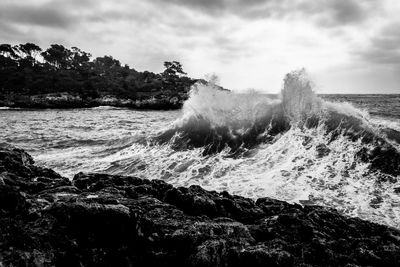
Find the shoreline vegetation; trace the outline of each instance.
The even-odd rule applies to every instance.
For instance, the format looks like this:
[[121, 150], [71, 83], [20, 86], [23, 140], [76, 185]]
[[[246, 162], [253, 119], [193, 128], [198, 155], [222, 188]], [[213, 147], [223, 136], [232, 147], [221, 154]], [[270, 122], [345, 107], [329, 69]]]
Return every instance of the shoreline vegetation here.
[[50, 169], [36, 166], [32, 157], [23, 150], [4, 144], [0, 144], [0, 266], [398, 266], [400, 259], [400, 230], [355, 218], [344, 216], [333, 209], [321, 206], [292, 204], [269, 198], [261, 198], [256, 201], [224, 192], [206, 191], [199, 186], [175, 187], [161, 180], [148, 180], [135, 177], [92, 173], [77, 173], [71, 181]]
[[176, 61], [164, 62], [165, 70], [161, 73], [155, 73], [147, 71], [140, 72], [119, 61], [111, 56], [105, 56], [92, 59], [92, 55], [76, 47], [70, 49], [55, 43], [45, 50], [32, 43], [15, 45], [0, 44], [0, 106], [20, 108], [82, 108], [102, 106], [106, 105], [110, 106], [143, 109], [180, 109], [187, 98], [191, 86], [197, 82], [208, 83], [202, 79], [194, 79], [187, 76], [180, 63]]

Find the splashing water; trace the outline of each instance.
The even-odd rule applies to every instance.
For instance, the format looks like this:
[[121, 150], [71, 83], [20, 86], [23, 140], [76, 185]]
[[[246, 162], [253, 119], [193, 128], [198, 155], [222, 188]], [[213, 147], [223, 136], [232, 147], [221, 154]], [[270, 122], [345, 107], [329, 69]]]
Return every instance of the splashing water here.
[[183, 117], [175, 123], [182, 126], [194, 117], [208, 119], [212, 127], [224, 126], [239, 127], [245, 128], [252, 124], [255, 120], [262, 118], [267, 112], [266, 108], [281, 101], [266, 98], [255, 91], [249, 91], [239, 94], [235, 94], [229, 91], [216, 89], [216, 87], [212, 85], [208, 86], [203, 84], [196, 84], [191, 90], [189, 99], [184, 103], [183, 110]]
[[[400, 228], [400, 152], [400, 134], [397, 122], [371, 118], [366, 110], [361, 110], [348, 103], [336, 103], [325, 101], [314, 94], [312, 85], [303, 69], [286, 75], [281, 95], [275, 98], [252, 91], [241, 93], [218, 90], [216, 86], [199, 84], [193, 87], [189, 99], [185, 102], [182, 112], [157, 112], [151, 113], [123, 110], [105, 110], [102, 118], [102, 110], [79, 111], [79, 116], [74, 115], [72, 111], [58, 111], [45, 125], [52, 130], [49, 136], [42, 135], [49, 130], [39, 132], [30, 142], [34, 143], [41, 138], [59, 137], [67, 131], [53, 132], [59, 129], [48, 124], [58, 120], [58, 128], [74, 118], [84, 117], [86, 112], [92, 123], [83, 122], [72, 126], [82, 128], [83, 136], [94, 139], [94, 143], [90, 145], [86, 142], [68, 144], [63, 150], [56, 149], [52, 143], [46, 143], [46, 153], [41, 153], [40, 147], [34, 147], [33, 154], [40, 163], [68, 175], [81, 171], [99, 171], [114, 174], [133, 175], [148, 179], [162, 179], [177, 186], [200, 185], [209, 190], [227, 191], [231, 193], [253, 198], [270, 197], [306, 205], [323, 205], [335, 208], [348, 215], [362, 218]], [[70, 142], [79, 137], [72, 133], [62, 137]], [[30, 147], [28, 143], [23, 143], [22, 148]], [[67, 112], [71, 118], [65, 120]], [[62, 145], [58, 139], [56, 145]]]
[[[372, 121], [366, 111], [360, 110], [347, 103], [336, 103], [326, 102], [313, 93], [311, 83], [303, 69], [286, 75], [280, 99], [272, 99], [254, 92], [243, 94], [237, 94], [216, 90], [212, 87], [201, 86], [193, 89], [190, 99], [185, 103], [183, 116], [161, 135], [162, 144], [176, 148], [175, 156], [179, 156], [172, 164], [169, 160], [161, 174], [170, 182], [177, 185], [199, 184], [209, 189], [226, 190], [232, 193], [254, 198], [267, 196], [300, 203], [324, 205], [336, 208], [346, 214], [400, 227], [400, 198], [397, 192], [400, 169], [400, 156], [398, 143], [388, 138], [379, 126]], [[239, 155], [232, 156], [232, 152], [240, 148], [247, 148]], [[147, 173], [151, 176], [157, 173]]]
[[305, 69], [300, 69], [302, 70], [292, 72], [287, 74], [284, 80], [284, 86], [282, 92], [282, 105], [285, 113], [290, 119], [292, 123], [297, 123], [305, 120], [311, 115], [317, 114], [321, 111], [322, 107], [322, 102], [315, 94], [312, 90], [311, 83], [306, 74]]

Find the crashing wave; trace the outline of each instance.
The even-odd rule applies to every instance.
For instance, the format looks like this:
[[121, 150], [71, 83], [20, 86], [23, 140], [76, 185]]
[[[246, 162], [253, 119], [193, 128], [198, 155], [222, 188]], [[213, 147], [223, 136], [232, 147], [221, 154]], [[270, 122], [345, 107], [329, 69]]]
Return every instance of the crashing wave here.
[[165, 143], [170, 142], [174, 148], [181, 149], [185, 148], [204, 147], [204, 154], [219, 152], [227, 148], [233, 153], [256, 145], [263, 142], [269, 142], [278, 134], [289, 129], [290, 126], [281, 109], [280, 100], [276, 99], [272, 99], [264, 95], [254, 91], [250, 91], [243, 93], [235, 93], [228, 91], [219, 90], [216, 86], [210, 85], [196, 84], [191, 90], [189, 99], [184, 103], [183, 110], [183, 117], [174, 123], [172, 127], [157, 137], [158, 143]]
[[326, 136], [326, 146], [341, 137], [345, 137], [348, 141], [364, 144], [354, 156], [354, 157], [362, 161], [371, 163], [371, 167], [392, 175], [400, 175], [400, 154], [390, 141], [387, 132], [378, 129], [370, 120], [368, 113], [358, 109], [347, 103], [333, 103], [322, 100], [312, 90], [312, 84], [308, 78], [305, 70], [301, 69], [290, 73], [285, 76], [283, 88], [279, 97], [275, 98], [253, 91], [242, 93], [218, 90], [217, 86], [198, 84], [192, 88], [189, 99], [184, 104], [182, 118], [175, 122], [173, 126], [156, 137], [158, 143], [168, 143], [175, 149], [182, 149], [203, 148], [203, 156], [225, 150], [230, 155], [241, 155], [245, 152], [262, 144], [271, 144], [293, 128], [306, 129], [323, 129], [324, 136]]

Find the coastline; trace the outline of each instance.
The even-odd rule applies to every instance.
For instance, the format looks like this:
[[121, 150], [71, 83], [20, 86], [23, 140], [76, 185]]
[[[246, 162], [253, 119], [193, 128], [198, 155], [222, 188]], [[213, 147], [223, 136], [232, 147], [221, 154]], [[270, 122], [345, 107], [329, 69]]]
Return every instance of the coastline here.
[[71, 181], [52, 170], [36, 166], [32, 157], [24, 151], [2, 143], [0, 152], [0, 266], [7, 266], [219, 266], [364, 266], [397, 266], [400, 261], [400, 230], [339, 214], [336, 210], [319, 206], [302, 206], [268, 198], [262, 198], [255, 201], [223, 192], [207, 191], [198, 186], [176, 188], [160, 180], [145, 180], [131, 176], [77, 173]]
[[96, 98], [84, 98], [78, 95], [73, 95], [65, 92], [63, 93], [56, 93], [39, 95], [27, 96], [17, 95], [19, 96], [3, 96], [4, 100], [0, 100], [0, 107], [39, 109], [59, 109], [82, 108], [90, 108], [102, 106], [122, 107], [126, 108], [139, 109], [166, 110], [180, 109], [187, 98], [187, 93], [182, 93], [171, 95], [149, 95], [147, 98], [137, 99], [122, 98], [110, 95]]

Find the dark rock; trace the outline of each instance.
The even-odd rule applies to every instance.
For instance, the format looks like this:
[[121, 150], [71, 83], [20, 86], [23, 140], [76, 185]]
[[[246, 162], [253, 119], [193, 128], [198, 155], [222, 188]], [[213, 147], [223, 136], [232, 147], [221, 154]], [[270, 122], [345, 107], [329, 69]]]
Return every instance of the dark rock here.
[[183, 105], [184, 100], [188, 98], [187, 92], [182, 92], [177, 94], [172, 92], [165, 94], [161, 93], [162, 89], [159, 88], [158, 92], [149, 93], [139, 99], [123, 98], [112, 96], [105, 96], [97, 98], [85, 98], [82, 96], [76, 96], [69, 93], [59, 93], [36, 95], [14, 95], [2, 95], [9, 100], [7, 101], [0, 101], [0, 106], [16, 108], [43, 109], [54, 109], [89, 108], [103, 106], [121, 107], [137, 109], [169, 110], [180, 109]]
[[30, 155], [24, 151], [4, 144], [0, 144], [0, 177], [3, 184], [11, 186], [23, 192], [36, 193], [43, 190], [72, 184], [68, 179], [62, 177], [57, 173], [50, 169], [38, 167], [34, 165], [34, 161]]
[[27, 204], [26, 199], [21, 192], [10, 186], [4, 185], [0, 185], [0, 214], [7, 213], [15, 214], [16, 213], [20, 213], [24, 212], [27, 208]]
[[0, 266], [400, 266], [400, 231], [395, 229], [339, 214], [336, 210], [318, 206], [300, 206], [268, 198], [262, 198], [255, 201], [223, 192], [207, 191], [198, 186], [175, 188], [161, 180], [145, 180], [129, 176], [115, 176], [104, 174], [77, 174], [71, 183], [55, 173], [35, 166], [31, 157], [21, 150], [3, 146], [0, 151], [0, 165], [2, 169], [0, 184]]
[[206, 215], [210, 217], [218, 217], [223, 216], [232, 218], [241, 222], [250, 222], [262, 217], [263, 213], [261, 208], [257, 206], [255, 202], [250, 199], [237, 196], [232, 196], [225, 192], [219, 193], [212, 191], [207, 191], [199, 186], [191, 186], [188, 188], [181, 187], [177, 188], [172, 188], [171, 190], [167, 191], [164, 200], [166, 202], [172, 204], [180, 208], [189, 214], [194, 215]]

